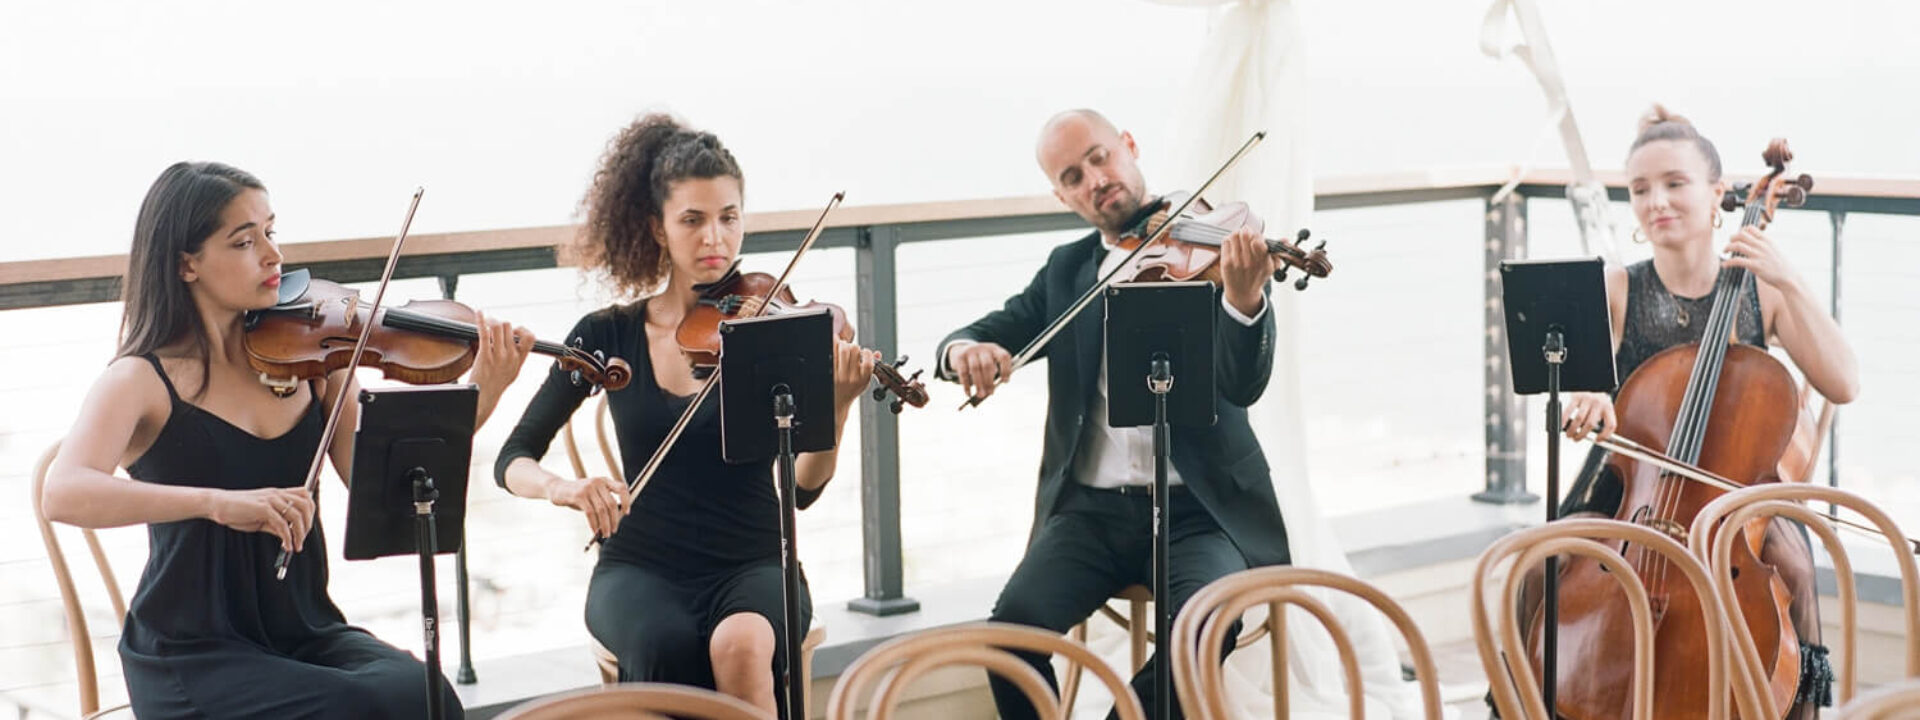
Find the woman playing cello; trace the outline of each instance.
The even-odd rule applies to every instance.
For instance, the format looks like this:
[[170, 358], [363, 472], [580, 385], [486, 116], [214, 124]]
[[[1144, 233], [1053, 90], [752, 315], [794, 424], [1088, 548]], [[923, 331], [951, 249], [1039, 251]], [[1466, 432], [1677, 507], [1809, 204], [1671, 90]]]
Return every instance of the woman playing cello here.
[[[1651, 245], [1652, 259], [1607, 272], [1609, 304], [1619, 377], [1628, 378], [1654, 355], [1672, 347], [1701, 342], [1716, 294], [1741, 292], [1730, 303], [1737, 313], [1732, 332], [1735, 342], [1756, 347], [1781, 346], [1812, 387], [1834, 403], [1849, 403], [1859, 391], [1856, 360], [1839, 327], [1781, 255], [1770, 235], [1753, 225], [1741, 226], [1726, 243], [1724, 254], [1715, 252], [1714, 232], [1723, 222], [1717, 206], [1727, 189], [1717, 149], [1686, 120], [1656, 105], [1643, 121], [1626, 163], [1631, 205], [1638, 225], [1633, 238]], [[1800, 681], [1788, 717], [1814, 718], [1818, 706], [1827, 704], [1831, 675], [1820, 635], [1812, 559], [1805, 532], [1778, 518], [1764, 535], [1758, 559], [1776, 572], [1792, 598], [1787, 612], [1800, 645]], [[1614, 516], [1622, 504], [1623, 481], [1596, 448], [1562, 507], [1563, 516]], [[1563, 414], [1563, 428], [1569, 437], [1611, 436], [1618, 426], [1613, 396], [1603, 393], [1574, 393]], [[1741, 268], [1758, 281], [1739, 288], [1717, 288], [1722, 268]], [[1739, 393], [1741, 388], [1721, 386], [1718, 393]], [[1537, 599], [1522, 607], [1537, 610]]]

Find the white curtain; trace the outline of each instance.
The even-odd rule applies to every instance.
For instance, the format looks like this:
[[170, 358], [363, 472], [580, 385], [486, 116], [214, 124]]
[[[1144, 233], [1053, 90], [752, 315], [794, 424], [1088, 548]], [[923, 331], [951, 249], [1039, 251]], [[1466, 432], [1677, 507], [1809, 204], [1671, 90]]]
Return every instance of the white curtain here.
[[[1166, 174], [1149, 182], [1151, 190], [1159, 193], [1196, 187], [1256, 130], [1267, 130], [1267, 138], [1205, 194], [1211, 199], [1244, 201], [1265, 221], [1268, 237], [1286, 237], [1310, 223], [1314, 199], [1304, 38], [1291, 0], [1154, 0], [1167, 4], [1205, 7], [1210, 16], [1208, 36], [1180, 107], [1180, 133], [1173, 143], [1155, 143], [1169, 154]], [[1275, 285], [1272, 296], [1277, 332], [1273, 376], [1263, 399], [1252, 410], [1252, 421], [1273, 471], [1274, 488], [1286, 522], [1294, 565], [1352, 574], [1352, 568], [1316, 504], [1307, 476], [1301, 403], [1296, 296], [1290, 285]], [[1336, 611], [1352, 637], [1361, 660], [1368, 718], [1421, 718], [1418, 686], [1402, 680], [1394, 631], [1371, 605], [1341, 593], [1316, 594]], [[1287, 622], [1291, 718], [1347, 718], [1348, 696], [1332, 641], [1311, 616], [1294, 608]], [[1272, 673], [1267, 639], [1233, 654], [1227, 664], [1228, 694], [1238, 717], [1272, 718]], [[1096, 619], [1090, 644], [1117, 668], [1127, 668], [1126, 638]], [[1101, 717], [1108, 706], [1105, 690], [1086, 682], [1075, 717]], [[1249, 624], [1265, 617], [1262, 613], [1248, 616]]]

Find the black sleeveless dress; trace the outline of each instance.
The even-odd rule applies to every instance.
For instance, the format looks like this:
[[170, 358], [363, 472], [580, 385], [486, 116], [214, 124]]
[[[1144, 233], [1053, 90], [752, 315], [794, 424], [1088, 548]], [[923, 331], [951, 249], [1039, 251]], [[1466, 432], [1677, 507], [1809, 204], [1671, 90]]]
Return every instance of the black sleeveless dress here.
[[[281, 545], [273, 534], [236, 531], [205, 518], [150, 524], [150, 555], [128, 612], [119, 649], [133, 711], [139, 718], [420, 718], [427, 714], [423, 663], [347, 623], [327, 595], [327, 549], [317, 521], [301, 553], [291, 556], [285, 581], [274, 579], [273, 565]], [[147, 355], [171, 396], [171, 412], [152, 447], [126, 469], [133, 478], [149, 483], [235, 490], [302, 485], [323, 431], [324, 419], [318, 396], [296, 426], [280, 437], [263, 440], [180, 398], [156, 357]], [[449, 717], [462, 717], [461, 707], [450, 686], [441, 681]]]
[[[1685, 298], [1671, 293], [1660, 278], [1650, 259], [1627, 266], [1629, 285], [1621, 342], [1615, 358], [1617, 375], [1622, 385], [1642, 363], [1658, 353], [1674, 346], [1700, 342], [1712, 308], [1714, 292], [1698, 298]], [[1561, 509], [1561, 514], [1584, 511], [1614, 514], [1624, 492], [1620, 480], [1602, 471], [1606, 454], [1596, 446], [1589, 454]], [[1756, 283], [1750, 283], [1737, 302], [1736, 336], [1741, 343], [1765, 349], [1765, 332]]]

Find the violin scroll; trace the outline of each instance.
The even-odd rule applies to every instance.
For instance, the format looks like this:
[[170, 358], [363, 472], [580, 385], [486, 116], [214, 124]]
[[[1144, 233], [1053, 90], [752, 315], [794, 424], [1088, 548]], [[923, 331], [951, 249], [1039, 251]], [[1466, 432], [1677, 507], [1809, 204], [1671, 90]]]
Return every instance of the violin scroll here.
[[911, 405], [917, 408], [924, 407], [928, 400], [926, 388], [919, 378], [923, 371], [918, 369], [909, 377], [902, 375], [900, 371], [909, 358], [903, 355], [891, 363], [883, 362], [876, 363], [873, 369], [873, 378], [878, 384], [872, 391], [872, 398], [877, 402], [886, 400], [889, 394], [895, 397], [888, 405], [890, 411], [896, 414], [902, 413], [904, 405]]
[[1312, 236], [1309, 229], [1303, 228], [1298, 231], [1294, 241], [1278, 240], [1267, 240], [1269, 254], [1280, 258], [1284, 264], [1273, 273], [1275, 282], [1285, 282], [1289, 269], [1299, 269], [1305, 274], [1293, 283], [1296, 290], [1304, 291], [1312, 278], [1325, 278], [1331, 273], [1332, 265], [1325, 252], [1326, 242], [1323, 238], [1311, 251], [1303, 251], [1299, 248]]

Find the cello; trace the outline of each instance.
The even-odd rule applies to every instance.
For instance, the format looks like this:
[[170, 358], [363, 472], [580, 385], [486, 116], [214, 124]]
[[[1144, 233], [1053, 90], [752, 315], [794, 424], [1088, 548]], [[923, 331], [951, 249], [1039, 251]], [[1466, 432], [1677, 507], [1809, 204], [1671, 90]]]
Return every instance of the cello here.
[[[1615, 400], [1618, 436], [1742, 485], [1782, 481], [1780, 466], [1800, 419], [1799, 392], [1786, 367], [1765, 350], [1732, 343], [1740, 299], [1755, 280], [1745, 268], [1721, 268], [1702, 341], [1668, 348], [1648, 359], [1625, 380]], [[1634, 659], [1626, 597], [1597, 561], [1577, 556], [1564, 562], [1559, 588], [1556, 714], [1574, 720], [1628, 717]], [[1710, 694], [1728, 689], [1707, 686], [1708, 645], [1702, 603], [1708, 601], [1657, 553], [1638, 546], [1616, 547], [1639, 574], [1654, 608], [1654, 696], [1660, 698], [1661, 717], [1706, 717]], [[1745, 629], [1761, 652], [1766, 690], [1778, 709], [1790, 706], [1800, 681], [1800, 649], [1789, 611], [1792, 596], [1775, 570], [1758, 559], [1767, 524], [1761, 523], [1722, 531], [1742, 533], [1733, 557], [1734, 597], [1748, 620]], [[1613, 519], [1648, 527], [1685, 545], [1694, 516], [1725, 490], [1617, 452], [1602, 467], [1622, 481], [1622, 499]], [[1801, 205], [1813, 181], [1806, 176], [1784, 177], [1791, 154], [1784, 139], [1774, 139], [1762, 156], [1772, 170], [1747, 190], [1742, 226], [1765, 227], [1779, 204]], [[1535, 613], [1530, 625], [1531, 662], [1542, 664], [1543, 613]]]

